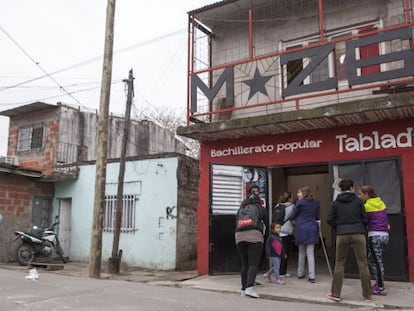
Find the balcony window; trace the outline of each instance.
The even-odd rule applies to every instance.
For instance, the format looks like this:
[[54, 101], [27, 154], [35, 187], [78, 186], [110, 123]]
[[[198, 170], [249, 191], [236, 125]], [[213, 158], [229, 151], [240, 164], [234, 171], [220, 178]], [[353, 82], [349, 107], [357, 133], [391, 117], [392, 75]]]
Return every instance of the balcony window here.
[[18, 137], [17, 150], [18, 152], [34, 150], [39, 149], [43, 147], [45, 128], [43, 124], [38, 124], [33, 126], [23, 127], [19, 129]]

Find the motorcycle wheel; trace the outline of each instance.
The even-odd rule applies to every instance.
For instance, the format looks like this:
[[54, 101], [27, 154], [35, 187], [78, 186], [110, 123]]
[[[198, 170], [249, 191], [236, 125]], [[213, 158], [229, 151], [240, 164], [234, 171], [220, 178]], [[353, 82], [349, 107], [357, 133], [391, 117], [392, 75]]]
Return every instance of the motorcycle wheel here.
[[27, 265], [34, 260], [34, 252], [35, 250], [33, 246], [27, 243], [22, 243], [16, 250], [16, 260], [19, 264], [23, 266]]

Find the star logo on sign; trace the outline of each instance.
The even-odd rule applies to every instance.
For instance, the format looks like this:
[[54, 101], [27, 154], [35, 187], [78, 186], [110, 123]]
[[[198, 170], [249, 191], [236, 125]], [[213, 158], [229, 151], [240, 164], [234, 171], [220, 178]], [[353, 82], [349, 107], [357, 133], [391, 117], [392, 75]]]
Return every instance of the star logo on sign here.
[[271, 76], [262, 76], [260, 72], [257, 67], [256, 67], [253, 79], [242, 81], [250, 87], [249, 100], [258, 92], [259, 92], [267, 96], [268, 96], [266, 88], [265, 89], [265, 84], [273, 77]]

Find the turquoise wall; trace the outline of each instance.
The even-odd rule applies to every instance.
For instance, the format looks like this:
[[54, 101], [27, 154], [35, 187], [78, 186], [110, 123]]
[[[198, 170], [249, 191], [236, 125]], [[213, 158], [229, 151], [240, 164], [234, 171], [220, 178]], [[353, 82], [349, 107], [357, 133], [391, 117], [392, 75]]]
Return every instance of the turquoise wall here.
[[[125, 168], [124, 189], [124, 194], [137, 194], [135, 221], [135, 232], [121, 233], [120, 237], [119, 248], [123, 250], [122, 262], [130, 266], [164, 270], [174, 269], [176, 258], [176, 236], [177, 196], [177, 175], [178, 159], [174, 157], [133, 161], [128, 161]], [[89, 261], [95, 185], [95, 165], [81, 166], [78, 181], [56, 183], [55, 194], [55, 208], [59, 207], [59, 199], [72, 199], [71, 216], [71, 241], [69, 259], [75, 261]], [[116, 195], [119, 169], [119, 163], [107, 163], [106, 194]], [[113, 232], [103, 232], [102, 262], [107, 262], [112, 252]]]

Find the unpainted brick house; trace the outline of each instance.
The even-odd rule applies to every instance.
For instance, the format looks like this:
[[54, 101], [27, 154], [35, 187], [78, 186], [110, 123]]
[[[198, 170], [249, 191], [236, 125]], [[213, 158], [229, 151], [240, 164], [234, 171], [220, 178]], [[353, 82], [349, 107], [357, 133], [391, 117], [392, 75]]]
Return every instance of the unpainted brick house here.
[[[8, 148], [8, 155], [0, 160], [11, 169], [8, 174], [0, 173], [0, 183], [6, 184], [11, 176], [22, 184], [19, 192], [0, 192], [5, 195], [0, 197], [0, 212], [5, 211], [7, 227], [3, 225], [2, 230], [7, 230], [7, 237], [0, 238], [5, 250], [11, 248], [9, 236], [13, 235], [13, 230], [29, 230], [32, 225], [44, 226], [50, 223], [54, 215], [60, 215], [59, 233], [67, 257], [71, 258], [71, 249], [82, 249], [82, 256], [73, 256], [78, 260], [88, 261], [90, 237], [76, 235], [77, 222], [81, 220], [83, 233], [89, 236], [92, 220], [90, 216], [93, 211], [93, 199], [74, 206], [71, 203], [78, 194], [71, 189], [81, 189], [87, 186], [91, 194], [94, 190], [90, 183], [94, 184], [98, 120], [97, 114], [59, 103], [55, 105], [38, 102], [30, 104], [0, 112], [0, 115], [10, 117]], [[197, 196], [192, 195], [190, 189], [178, 181], [188, 177], [191, 181], [191, 187], [198, 184], [198, 174], [197, 161], [184, 155], [186, 147], [174, 134], [153, 122], [145, 120], [141, 121], [131, 120], [129, 131], [126, 156], [127, 160], [134, 159], [135, 163], [151, 163], [158, 158], [168, 157], [176, 159], [170, 169], [175, 171], [171, 178], [169, 187], [174, 189], [175, 197], [171, 197], [168, 206], [175, 207], [177, 219], [169, 224], [177, 242], [176, 246], [182, 248], [187, 242], [187, 251], [176, 257], [176, 248], [170, 250], [172, 256], [176, 261], [165, 266], [148, 261], [147, 268], [159, 268], [170, 269], [195, 266], [196, 253], [196, 221], [190, 221], [182, 215], [190, 215], [195, 212]], [[117, 173], [119, 163], [124, 125], [124, 118], [111, 115], [108, 120], [108, 138], [107, 161], [112, 175]], [[114, 211], [110, 205], [114, 202], [113, 189], [117, 183], [113, 178], [106, 188], [112, 193], [106, 197], [107, 228], [106, 237], [113, 234], [111, 230]], [[156, 191], [141, 193], [140, 189], [129, 186], [129, 192], [123, 195], [141, 199], [151, 195], [155, 205], [166, 190], [153, 185]], [[152, 170], [148, 175], [144, 172], [133, 180], [130, 185], [138, 185], [147, 189], [151, 189], [147, 183], [152, 181]], [[134, 221], [145, 214], [149, 205], [134, 212], [136, 219], [129, 218], [125, 221]], [[145, 260], [135, 260], [131, 255], [126, 263], [130, 265], [147, 264]], [[2, 251], [0, 259], [5, 260], [11, 257], [10, 251]], [[137, 227], [129, 226], [127, 230], [121, 234], [121, 244], [126, 231], [133, 230], [136, 238]], [[9, 198], [11, 194], [20, 197], [15, 206]], [[85, 180], [79, 173], [86, 167], [88, 176]], [[134, 235], [129, 235], [128, 240], [132, 246]], [[31, 176], [21, 175], [21, 171], [31, 172]], [[194, 234], [177, 234], [188, 230]], [[146, 235], [145, 230], [140, 229], [140, 235]], [[80, 216], [73, 218], [72, 213]], [[60, 197], [56, 197], [56, 193], [60, 193]], [[131, 172], [126, 171], [126, 177]], [[131, 166], [135, 173], [136, 168]], [[138, 205], [133, 206], [138, 209]]]

